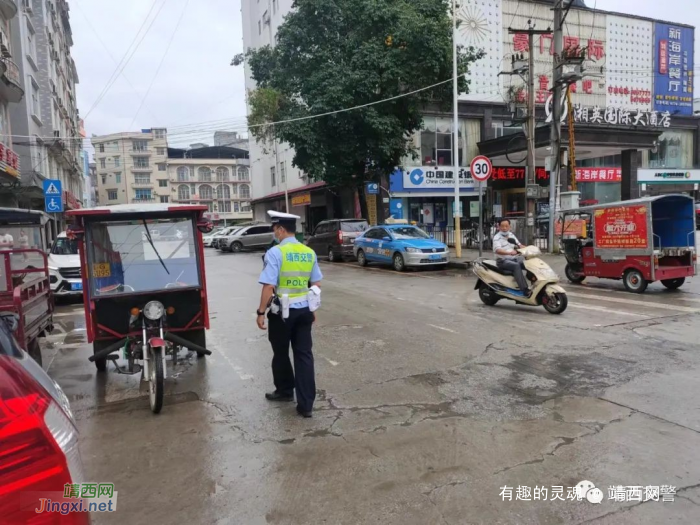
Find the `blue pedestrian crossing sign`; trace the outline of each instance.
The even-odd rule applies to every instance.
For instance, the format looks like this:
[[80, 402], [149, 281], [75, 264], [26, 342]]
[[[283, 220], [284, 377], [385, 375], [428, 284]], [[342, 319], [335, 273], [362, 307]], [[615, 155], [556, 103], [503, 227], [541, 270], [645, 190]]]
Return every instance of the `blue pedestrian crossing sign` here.
[[45, 211], [49, 213], [59, 213], [64, 211], [62, 188], [62, 184], [60, 180], [55, 180], [47, 179], [43, 181], [43, 189], [45, 201]]

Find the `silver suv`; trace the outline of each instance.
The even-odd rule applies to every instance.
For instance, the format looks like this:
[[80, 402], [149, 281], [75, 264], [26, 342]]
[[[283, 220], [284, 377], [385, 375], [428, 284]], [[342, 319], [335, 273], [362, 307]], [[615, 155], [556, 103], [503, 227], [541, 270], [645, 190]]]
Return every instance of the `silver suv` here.
[[223, 251], [227, 250], [231, 252], [239, 252], [245, 249], [260, 249], [268, 247], [274, 241], [274, 236], [271, 224], [257, 224], [259, 225], [247, 226], [235, 231], [233, 234], [220, 240], [219, 244]]

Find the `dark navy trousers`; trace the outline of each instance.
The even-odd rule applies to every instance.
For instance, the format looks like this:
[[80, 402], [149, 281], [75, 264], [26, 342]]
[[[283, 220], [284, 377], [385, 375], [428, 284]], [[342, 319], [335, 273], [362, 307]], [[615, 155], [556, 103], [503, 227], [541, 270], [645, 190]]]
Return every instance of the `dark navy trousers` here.
[[[290, 308], [288, 317], [285, 321], [281, 315], [268, 313], [268, 324], [269, 340], [273, 348], [272, 369], [274, 384], [278, 393], [291, 396], [296, 389], [297, 404], [302, 411], [312, 411], [316, 393], [312, 335], [312, 325], [314, 321], [314, 314], [307, 308]], [[294, 360], [293, 368], [289, 354], [290, 343]]]

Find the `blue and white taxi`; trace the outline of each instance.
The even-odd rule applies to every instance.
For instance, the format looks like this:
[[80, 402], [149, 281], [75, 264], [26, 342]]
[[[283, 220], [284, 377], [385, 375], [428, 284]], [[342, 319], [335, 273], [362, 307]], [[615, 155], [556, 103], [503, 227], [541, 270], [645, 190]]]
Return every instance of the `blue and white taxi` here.
[[449, 260], [449, 250], [445, 244], [434, 239], [418, 227], [407, 224], [387, 224], [370, 228], [355, 240], [354, 253], [359, 264], [364, 267], [369, 263], [376, 263], [391, 264], [395, 270], [402, 271], [409, 267], [431, 266], [446, 265]]

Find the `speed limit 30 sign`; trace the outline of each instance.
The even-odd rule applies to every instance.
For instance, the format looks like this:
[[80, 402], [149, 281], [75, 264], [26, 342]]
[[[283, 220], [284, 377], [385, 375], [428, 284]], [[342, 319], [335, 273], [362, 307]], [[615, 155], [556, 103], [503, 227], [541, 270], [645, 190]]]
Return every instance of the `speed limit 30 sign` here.
[[480, 155], [475, 157], [474, 157], [470, 165], [470, 168], [472, 177], [475, 181], [482, 182], [486, 181], [491, 176], [492, 170], [492, 164], [490, 160], [484, 156]]

